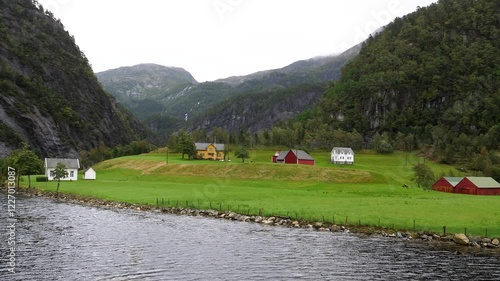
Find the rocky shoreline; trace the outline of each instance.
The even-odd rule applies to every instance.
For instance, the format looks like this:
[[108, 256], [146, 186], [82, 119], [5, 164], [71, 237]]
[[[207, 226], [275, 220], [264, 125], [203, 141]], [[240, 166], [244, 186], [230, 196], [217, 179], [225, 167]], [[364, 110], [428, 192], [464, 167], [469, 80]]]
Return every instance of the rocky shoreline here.
[[309, 229], [324, 232], [339, 232], [361, 234], [365, 235], [385, 237], [389, 239], [397, 239], [411, 241], [418, 241], [436, 243], [444, 248], [455, 249], [454, 254], [460, 254], [470, 252], [473, 250], [486, 250], [492, 253], [500, 255], [500, 242], [498, 238], [488, 238], [484, 237], [468, 236], [464, 234], [456, 234], [440, 235], [435, 233], [422, 231], [395, 230], [386, 228], [365, 226], [358, 226], [352, 225], [346, 226], [323, 222], [300, 220], [295, 220], [288, 217], [273, 216], [269, 217], [253, 215], [245, 215], [230, 211], [206, 210], [200, 210], [191, 208], [173, 207], [163, 207], [148, 205], [125, 203], [74, 195], [65, 194], [61, 193], [57, 196], [55, 192], [43, 191], [36, 189], [18, 188], [17, 192], [27, 196], [41, 197], [63, 201], [64, 202], [97, 207], [108, 209], [127, 209], [139, 211], [146, 211], [157, 212], [180, 215], [199, 216], [230, 220], [243, 222], [258, 223], [266, 225], [280, 226], [284, 227]]

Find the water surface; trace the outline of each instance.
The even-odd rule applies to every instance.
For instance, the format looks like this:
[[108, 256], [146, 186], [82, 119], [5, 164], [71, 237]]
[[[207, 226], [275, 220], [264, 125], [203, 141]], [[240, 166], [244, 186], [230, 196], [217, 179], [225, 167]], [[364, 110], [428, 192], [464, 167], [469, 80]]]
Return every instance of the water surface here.
[[[41, 198], [17, 198], [17, 265], [15, 275], [6, 271], [7, 231], [1, 241], [0, 280], [500, 280], [500, 257], [482, 254], [468, 255], [454, 255], [451, 251], [433, 248], [429, 244], [410, 242], [394, 239], [371, 237], [361, 237], [357, 235], [285, 228], [199, 217], [194, 217], [126, 210], [108, 210], [100, 208], [63, 203]], [[6, 228], [6, 196], [2, 193], [2, 213], [0, 219], [1, 230]]]

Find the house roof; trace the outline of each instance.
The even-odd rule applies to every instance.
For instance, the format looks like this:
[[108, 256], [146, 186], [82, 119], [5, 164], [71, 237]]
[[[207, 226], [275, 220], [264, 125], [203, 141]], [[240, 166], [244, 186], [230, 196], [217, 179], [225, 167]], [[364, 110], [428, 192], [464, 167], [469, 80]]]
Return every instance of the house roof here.
[[57, 164], [60, 163], [61, 163], [65, 165], [67, 169], [79, 169], [80, 167], [79, 159], [72, 159], [54, 158], [45, 158], [45, 168], [48, 169], [52, 168], [56, 168]]
[[332, 153], [338, 154], [342, 153], [347, 154], [353, 154], [354, 156], [354, 153], [352, 149], [351, 148], [343, 147], [335, 147], [332, 149]]
[[277, 161], [284, 161], [284, 159], [289, 152], [290, 151], [283, 151], [279, 152], [279, 153], [277, 157]]
[[302, 150], [297, 150], [293, 152], [296, 152], [296, 155], [298, 159], [303, 160], [313, 160], [315, 159], [311, 157], [313, 156], [311, 156], [306, 152]]
[[464, 177], [442, 177], [454, 187], [462, 180], [463, 180]]
[[94, 172], [95, 174], [95, 170], [91, 167], [85, 171], [85, 173], [90, 172]]
[[500, 188], [500, 183], [497, 182], [497, 181], [490, 177], [466, 177], [466, 178], [479, 188]]
[[225, 145], [224, 144], [210, 143], [195, 143], [196, 149], [197, 150], [206, 150], [209, 145], [214, 145], [217, 151], [218, 150], [223, 150], [225, 149]]
[[287, 154], [291, 152], [294, 153], [299, 160], [315, 160], [309, 154], [302, 150], [289, 150], [287, 151], [283, 151], [278, 155], [277, 160], [280, 161], [284, 161], [284, 159], [287, 155]]

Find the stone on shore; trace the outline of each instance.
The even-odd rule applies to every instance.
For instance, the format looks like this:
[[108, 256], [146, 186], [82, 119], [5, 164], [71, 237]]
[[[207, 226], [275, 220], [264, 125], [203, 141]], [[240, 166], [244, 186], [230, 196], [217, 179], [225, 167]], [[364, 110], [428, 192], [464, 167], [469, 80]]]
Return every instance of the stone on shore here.
[[463, 245], [468, 245], [469, 243], [469, 238], [464, 234], [455, 234], [453, 238], [453, 241], [458, 244]]

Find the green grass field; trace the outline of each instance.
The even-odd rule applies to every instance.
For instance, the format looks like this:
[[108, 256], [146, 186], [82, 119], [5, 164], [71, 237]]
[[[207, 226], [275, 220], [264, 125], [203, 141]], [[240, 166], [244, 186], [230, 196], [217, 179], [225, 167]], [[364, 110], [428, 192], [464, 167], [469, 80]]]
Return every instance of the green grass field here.
[[[274, 151], [251, 151], [251, 158], [244, 163], [234, 157], [231, 162], [182, 160], [178, 154], [170, 154], [167, 166], [165, 153], [155, 153], [123, 157], [102, 162], [94, 167], [97, 172], [97, 181], [61, 182], [60, 192], [96, 197], [115, 201], [155, 205], [157, 200], [167, 206], [187, 206], [202, 209], [210, 208], [234, 211], [245, 214], [258, 214], [260, 208], [264, 215], [281, 215], [301, 219], [334, 222], [341, 224], [377, 226], [404, 229], [428, 230], [441, 233], [444, 225], [449, 233], [463, 233], [467, 227], [467, 234], [476, 235], [500, 236], [500, 196], [475, 196], [443, 193], [415, 188], [403, 188], [402, 185], [415, 186], [411, 181], [412, 174], [411, 167], [418, 161], [424, 161], [413, 154], [395, 153], [391, 155], [379, 155], [368, 152], [356, 154], [356, 164], [351, 166], [338, 166], [329, 163], [329, 152], [311, 153], [318, 163], [315, 167], [300, 165], [283, 165], [271, 163], [270, 159]], [[452, 167], [428, 162], [437, 175], [451, 171], [458, 175], [458, 171]], [[33, 183], [41, 189], [55, 190], [56, 183]]]

